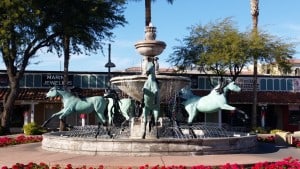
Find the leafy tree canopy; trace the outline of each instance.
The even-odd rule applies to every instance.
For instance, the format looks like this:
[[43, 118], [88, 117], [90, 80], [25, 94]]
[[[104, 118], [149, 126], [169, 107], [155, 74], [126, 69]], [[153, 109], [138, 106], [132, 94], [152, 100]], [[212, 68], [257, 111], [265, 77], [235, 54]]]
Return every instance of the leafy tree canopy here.
[[[127, 23], [123, 14], [124, 10], [125, 0], [112, 0], [108, 1], [98, 0], [65, 0], [61, 1], [53, 0], [38, 0], [41, 7], [47, 16], [48, 22], [52, 22], [52, 31], [59, 35], [54, 46], [53, 46], [56, 50], [60, 57], [63, 46], [63, 37], [66, 36], [70, 38], [71, 42], [70, 51], [74, 54], [80, 54], [84, 52], [94, 52], [98, 50], [103, 48], [103, 41], [112, 40], [113, 36], [112, 30], [118, 26], [124, 26], [125, 23]], [[50, 48], [51, 51], [54, 48]]]
[[32, 58], [36, 56], [37, 51], [45, 47], [50, 51], [56, 50], [60, 54], [64, 46], [63, 37], [67, 36], [70, 40], [71, 47], [69, 51], [76, 53], [81, 53], [83, 48], [86, 51], [95, 51], [101, 48], [102, 41], [106, 39], [110, 40], [113, 36], [112, 29], [119, 25], [122, 25], [126, 23], [124, 16], [122, 14], [124, 8], [125, 0], [58, 0], [0, 0], [0, 54], [5, 64], [9, 81], [9, 89], [4, 99], [3, 104], [4, 109], [1, 115], [1, 126], [6, 132], [9, 125], [10, 116], [13, 111], [14, 103], [19, 91], [19, 82]]
[[199, 25], [192, 26], [189, 28], [190, 32], [189, 36], [184, 37], [183, 40], [178, 40], [182, 45], [173, 47], [174, 51], [167, 60], [181, 71], [187, 70], [192, 67], [196, 67], [201, 71], [212, 73], [221, 76], [227, 74], [228, 72], [233, 76], [233, 80], [235, 80], [245, 66], [252, 63], [254, 54], [262, 62], [269, 62], [267, 63], [276, 62], [287, 69], [289, 68], [288, 59], [291, 58], [294, 52], [292, 44], [286, 43], [276, 37], [263, 32], [255, 34], [251, 32], [240, 32], [231, 18], [224, 18], [226, 19], [216, 21], [203, 26]]

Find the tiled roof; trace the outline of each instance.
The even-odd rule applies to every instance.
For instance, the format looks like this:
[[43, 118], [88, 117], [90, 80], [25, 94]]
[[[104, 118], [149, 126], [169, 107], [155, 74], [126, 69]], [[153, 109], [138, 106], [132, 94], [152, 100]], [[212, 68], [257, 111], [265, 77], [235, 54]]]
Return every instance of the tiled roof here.
[[[58, 97], [50, 98], [46, 98], [46, 93], [47, 93], [49, 89], [37, 88], [21, 88], [18, 95], [16, 100], [22, 100], [45, 101], [50, 101], [48, 100], [56, 101], [60, 101], [60, 98]], [[104, 93], [105, 92], [101, 89], [71, 89], [71, 92], [78, 95], [83, 97], [92, 96], [102, 96]], [[7, 88], [0, 88], [0, 100], [4, 100], [3, 99], [6, 93], [7, 94], [9, 89]]]
[[[258, 103], [263, 104], [300, 104], [300, 93], [292, 92], [261, 92], [261, 91], [257, 93]], [[19, 94], [17, 98], [17, 100], [23, 100], [27, 101], [31, 100], [36, 101], [50, 101], [48, 100], [56, 101], [60, 101], [60, 98], [58, 97], [53, 98], [49, 99], [50, 98], [45, 98], [45, 96], [49, 89], [38, 88], [32, 89], [34, 88], [28, 89], [30, 88], [21, 88]], [[228, 101], [229, 103], [240, 104], [252, 104], [253, 102], [253, 95], [252, 91], [243, 91], [239, 93], [231, 92], [227, 95]], [[101, 89], [82, 89], [76, 88], [71, 90], [73, 93], [83, 97], [94, 96], [103, 96], [105, 90]], [[193, 93], [200, 96], [204, 96], [208, 94], [210, 91], [195, 90]], [[9, 89], [7, 88], [0, 88], [0, 100], [2, 100]]]

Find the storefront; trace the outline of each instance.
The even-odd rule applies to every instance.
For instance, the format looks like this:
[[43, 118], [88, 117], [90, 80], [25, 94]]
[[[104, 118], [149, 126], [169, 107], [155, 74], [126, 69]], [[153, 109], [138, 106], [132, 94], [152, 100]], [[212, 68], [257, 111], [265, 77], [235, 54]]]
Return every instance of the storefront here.
[[[257, 89], [258, 91], [257, 125], [267, 128], [280, 129], [291, 131], [300, 130], [299, 122], [300, 120], [300, 101], [298, 77], [292, 76], [259, 76]], [[41, 124], [53, 114], [62, 109], [61, 100], [58, 98], [46, 99], [45, 95], [52, 86], [61, 86], [63, 78], [62, 72], [50, 71], [27, 71], [20, 83], [21, 88], [20, 93], [16, 101], [14, 112], [11, 118], [11, 126], [21, 127], [24, 123], [34, 122]], [[81, 97], [96, 96], [94, 95], [102, 96], [107, 86], [106, 85], [108, 81], [106, 72], [70, 72], [68, 85], [72, 93]], [[253, 99], [252, 86], [252, 76], [240, 76], [236, 81], [243, 90], [239, 93], [232, 92], [228, 94], [228, 104], [233, 105], [247, 114], [251, 120]], [[191, 88], [194, 94], [201, 96], [208, 94], [212, 88], [208, 80], [208, 76], [204, 75], [188, 74], [179, 74], [182, 76], [187, 76], [191, 78]], [[250, 120], [243, 121], [240, 114], [226, 111], [222, 111], [221, 121], [234, 126], [250, 126]], [[4, 95], [8, 89], [8, 78], [4, 70], [0, 74], [0, 99], [2, 100]], [[67, 123], [74, 125], [82, 125], [82, 116], [77, 114], [67, 117]], [[220, 118], [217, 113], [206, 117], [201, 112], [197, 118], [200, 121], [207, 120], [215, 121]], [[87, 115], [84, 123], [91, 124], [97, 124], [94, 114]], [[113, 72], [111, 76], [120, 75], [129, 75], [136, 73], [120, 72]], [[54, 119], [49, 126], [54, 128], [58, 126], [58, 119]], [[217, 77], [212, 77], [213, 82], [218, 82]], [[186, 119], [186, 114], [179, 115]], [[125, 94], [120, 93], [121, 96]], [[162, 105], [165, 107], [168, 105]]]

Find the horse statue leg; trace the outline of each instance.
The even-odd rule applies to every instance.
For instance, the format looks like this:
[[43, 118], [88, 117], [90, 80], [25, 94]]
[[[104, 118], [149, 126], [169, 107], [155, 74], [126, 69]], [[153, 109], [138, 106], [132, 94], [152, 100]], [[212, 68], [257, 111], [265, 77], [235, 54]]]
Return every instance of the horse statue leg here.
[[114, 100], [111, 98], [107, 98], [108, 100], [107, 110], [108, 112], [108, 122], [107, 122], [110, 127], [113, 123], [114, 113], [115, 110], [114, 109]]
[[197, 113], [197, 110], [195, 105], [189, 105], [185, 107], [185, 109], [187, 112], [189, 116], [188, 115], [188, 120], [187, 123], [188, 121], [188, 125], [192, 125], [192, 123]]
[[145, 106], [143, 109], [142, 118], [142, 120], [144, 124], [143, 128], [143, 132], [142, 139], [145, 139], [146, 137], [146, 133], [148, 121], [148, 117], [149, 113], [150, 110]]
[[224, 110], [236, 110], [236, 108], [227, 104], [223, 104], [220, 108]]
[[[104, 115], [104, 113], [106, 109], [108, 104], [108, 100], [107, 100], [102, 97], [98, 97], [98, 98], [94, 100], [94, 109], [96, 113], [96, 117], [97, 116], [99, 121], [98, 126], [98, 130], [95, 136], [96, 139], [97, 137], [98, 136], [100, 132], [100, 128], [101, 124], [108, 126], [107, 121]], [[108, 135], [110, 135], [110, 132], [108, 128], [106, 128]]]
[[192, 126], [193, 121], [197, 113], [197, 110], [195, 105], [188, 105], [190, 106], [186, 106], [185, 108], [189, 115], [188, 120], [189, 129], [189, 133], [191, 137], [196, 138], [196, 135], [193, 130], [191, 126]]
[[123, 99], [122, 98], [119, 102], [119, 105], [122, 116], [125, 118], [124, 122], [122, 122], [121, 126], [125, 126], [123, 125], [127, 124], [129, 125], [130, 118], [134, 116], [135, 112], [135, 104], [134, 100], [127, 98]]
[[158, 122], [159, 110], [155, 109], [154, 111], [153, 109], [154, 123], [156, 131], [156, 138], [159, 138], [158, 127]]
[[43, 123], [41, 127], [45, 127], [54, 117], [59, 116], [64, 113], [64, 110], [62, 110], [58, 112], [53, 114], [52, 116]]

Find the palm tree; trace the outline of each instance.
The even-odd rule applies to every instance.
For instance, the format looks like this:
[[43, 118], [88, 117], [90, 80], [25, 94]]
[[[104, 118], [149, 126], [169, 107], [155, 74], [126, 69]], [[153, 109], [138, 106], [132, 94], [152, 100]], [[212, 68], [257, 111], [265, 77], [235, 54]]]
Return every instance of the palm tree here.
[[[252, 127], [256, 127], [257, 125], [257, 57], [255, 54], [253, 57], [254, 62], [253, 63], [253, 104], [251, 121], [251, 125]], [[258, 31], [258, 25], [259, 7], [259, 0], [250, 0], [251, 13], [252, 19], [252, 32], [254, 36], [257, 35]]]
[[[148, 26], [151, 21], [151, 0], [145, 0], [145, 26]], [[174, 0], [167, 0], [168, 3], [172, 4]], [[133, 0], [136, 1], [142, 1], [140, 0]], [[156, 0], [152, 0], [153, 2]]]

